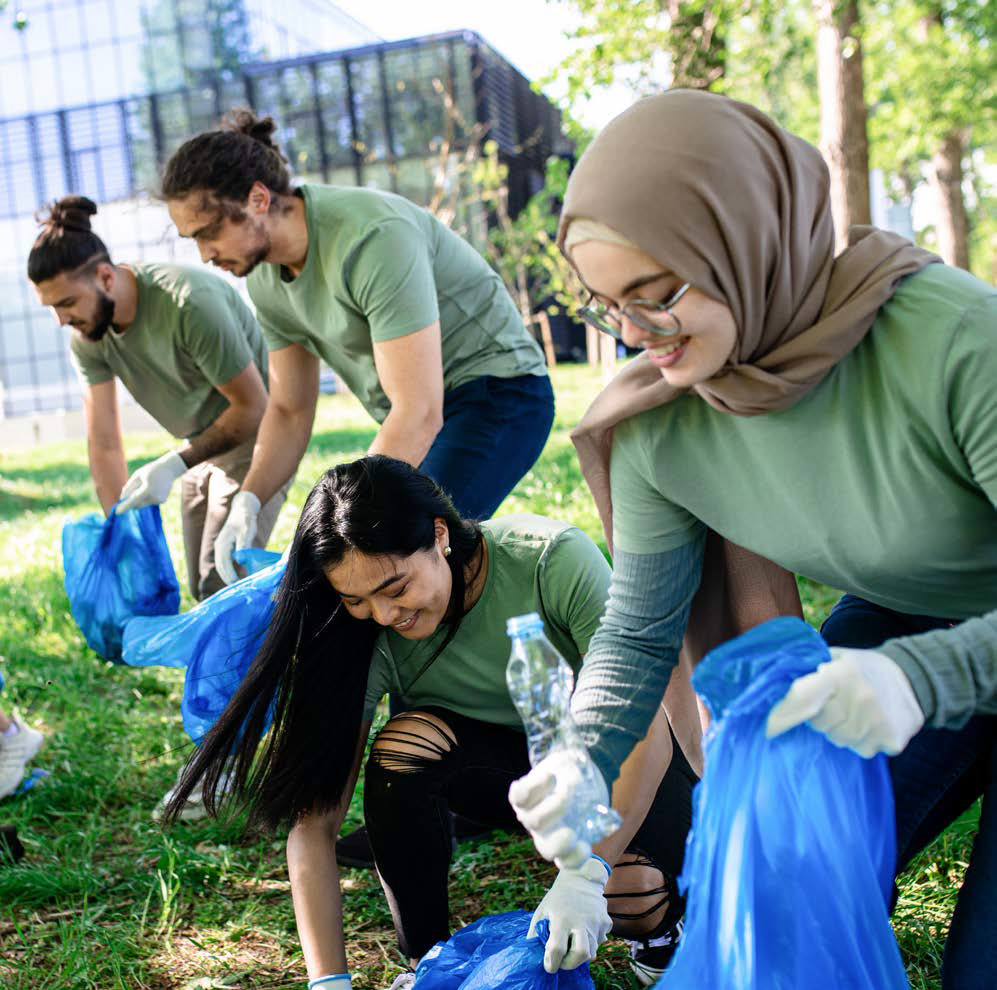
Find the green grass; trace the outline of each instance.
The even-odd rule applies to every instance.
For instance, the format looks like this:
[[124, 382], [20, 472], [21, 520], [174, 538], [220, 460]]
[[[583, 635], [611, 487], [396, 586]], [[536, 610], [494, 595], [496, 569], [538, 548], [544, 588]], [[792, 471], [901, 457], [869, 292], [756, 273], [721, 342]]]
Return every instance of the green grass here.
[[[178, 718], [183, 672], [127, 668], [103, 662], [87, 649], [69, 614], [62, 583], [59, 533], [65, 520], [96, 509], [82, 442], [1, 455], [0, 466], [0, 670], [8, 681], [0, 702], [8, 711], [13, 705], [50, 736], [35, 764], [51, 773], [30, 794], [0, 803], [0, 822], [16, 824], [28, 853], [20, 866], [0, 868], [0, 986], [5, 990], [272, 988], [304, 986], [304, 970], [295, 931], [283, 854], [283, 835], [244, 835], [238, 824], [189, 824], [164, 833], [150, 821], [150, 811], [172, 781], [189, 747]], [[947, 926], [979, 814], [975, 808], [943, 836], [905, 875], [895, 925], [914, 989], [938, 988], [937, 972]], [[602, 543], [597, 520], [567, 434], [600, 384], [587, 367], [557, 369], [558, 418], [543, 457], [503, 506], [501, 513], [536, 511], [576, 524]], [[486, 913], [534, 906], [554, 875], [526, 840], [506, 836], [460, 850], [452, 868], [451, 903], [455, 927]], [[368, 871], [344, 871], [346, 923], [351, 968], [357, 989], [385, 987], [402, 964], [379, 883]], [[321, 399], [314, 436], [270, 545], [285, 547], [311, 484], [329, 464], [362, 455], [375, 430], [352, 398], [336, 396]], [[621, 942], [608, 943], [593, 969], [600, 990], [633, 990]], [[127, 438], [131, 468], [167, 450], [172, 440], [162, 433]], [[834, 591], [802, 581], [807, 621], [818, 624], [836, 599]], [[179, 575], [184, 574], [177, 494], [164, 508], [164, 522]], [[351, 821], [359, 820], [359, 803], [353, 802]]]

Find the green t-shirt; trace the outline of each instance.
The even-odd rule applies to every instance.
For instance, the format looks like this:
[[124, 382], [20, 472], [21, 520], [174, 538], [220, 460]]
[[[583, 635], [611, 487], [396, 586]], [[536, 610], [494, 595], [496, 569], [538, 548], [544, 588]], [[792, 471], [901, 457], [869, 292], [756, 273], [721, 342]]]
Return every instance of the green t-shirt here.
[[427, 640], [409, 641], [392, 630], [384, 630], [376, 642], [368, 680], [364, 719], [372, 719], [379, 701], [388, 691], [398, 693], [410, 708], [434, 704], [483, 721], [522, 728], [520, 718], [508, 694], [504, 673], [511, 649], [505, 626], [507, 618], [535, 611], [543, 618], [546, 635], [576, 672], [591, 637], [598, 626], [608, 593], [610, 569], [601, 552], [582, 531], [537, 515], [515, 515], [481, 523], [488, 552], [488, 571], [481, 597], [462, 622], [453, 640], [420, 676], [415, 677], [446, 635], [443, 627]]
[[371, 189], [302, 185], [309, 245], [304, 270], [289, 282], [280, 265], [260, 264], [248, 277], [248, 287], [270, 351], [298, 344], [333, 368], [374, 419], [381, 423], [391, 408], [374, 367], [373, 342], [384, 342], [417, 332], [440, 320], [444, 387], [448, 391], [484, 375], [505, 378], [547, 374], [542, 351], [527, 330], [500, 278], [471, 246], [422, 209], [400, 196]]
[[665, 550], [685, 544], [702, 522], [727, 538], [794, 571], [897, 611], [958, 619], [981, 615], [997, 605], [997, 292], [964, 271], [936, 264], [904, 280], [861, 343], [815, 388], [790, 409], [750, 418], [721, 413], [691, 394], [626, 421], [615, 430], [612, 459], [612, 487], [615, 547], [637, 555]]
[[262, 335], [251, 311], [233, 287], [217, 276], [198, 268], [159, 263], [128, 264], [138, 282], [138, 307], [135, 319], [123, 333], [110, 330], [96, 343], [73, 331], [70, 350], [81, 380], [90, 387], [118, 377], [135, 399], [157, 422], [177, 438], [193, 437], [211, 425], [228, 406], [228, 400], [217, 390], [254, 363], [267, 383], [267, 357]]

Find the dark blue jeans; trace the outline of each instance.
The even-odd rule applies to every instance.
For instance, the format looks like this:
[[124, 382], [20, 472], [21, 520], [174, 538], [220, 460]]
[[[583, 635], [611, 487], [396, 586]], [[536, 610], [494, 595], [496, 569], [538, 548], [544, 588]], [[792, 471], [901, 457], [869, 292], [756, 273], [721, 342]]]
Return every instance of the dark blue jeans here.
[[[992, 990], [997, 987], [997, 716], [975, 716], [960, 730], [926, 728], [916, 735], [901, 754], [889, 760], [894, 789], [897, 827], [898, 873], [978, 798], [983, 797], [979, 829], [951, 923], [942, 966], [943, 990]], [[889, 639], [955, 625], [954, 621], [927, 616], [902, 614], [847, 594], [836, 605], [820, 631], [828, 645], [873, 649]]]
[[445, 394], [443, 412], [444, 425], [419, 468], [448, 492], [461, 516], [477, 520], [488, 519], [537, 460], [547, 440], [554, 418], [554, 395], [548, 376], [528, 375], [509, 379], [485, 376], [464, 384]]

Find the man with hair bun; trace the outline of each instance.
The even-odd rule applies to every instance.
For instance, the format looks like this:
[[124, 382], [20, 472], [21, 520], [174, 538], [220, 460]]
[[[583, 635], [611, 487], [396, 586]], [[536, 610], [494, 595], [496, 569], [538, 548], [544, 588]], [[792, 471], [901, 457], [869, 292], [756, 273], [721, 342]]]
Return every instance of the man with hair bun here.
[[[213, 545], [251, 460], [256, 434], [267, 401], [265, 348], [260, 330], [249, 308], [230, 285], [200, 269], [158, 262], [114, 264], [104, 243], [90, 227], [98, 207], [84, 196], [68, 196], [52, 204], [28, 258], [28, 273], [41, 303], [51, 308], [60, 324], [72, 327], [71, 354], [82, 384], [91, 475], [104, 513], [121, 512], [165, 502], [176, 480], [181, 479], [182, 521], [190, 591], [199, 601], [224, 586], [214, 563]], [[185, 443], [128, 475], [119, 419], [115, 380], [119, 378], [136, 400], [163, 428]], [[286, 483], [271, 493], [261, 513], [253, 545], [264, 546], [290, 486]]]
[[273, 139], [274, 121], [243, 110], [231, 112], [219, 128], [191, 138], [176, 151], [164, 170], [162, 193], [180, 235], [195, 239], [203, 260], [247, 279], [268, 348], [271, 390], [252, 464], [214, 549], [222, 577], [233, 580], [232, 550], [247, 546], [257, 528], [259, 508], [294, 472], [309, 442], [316, 408], [321, 360], [327, 361], [380, 426], [368, 453], [389, 455], [420, 468], [446, 490], [464, 516], [486, 520], [539, 457], [553, 421], [554, 402], [544, 358], [497, 274], [472, 247], [424, 210], [400, 196], [372, 189], [304, 184], [293, 188], [286, 161]]

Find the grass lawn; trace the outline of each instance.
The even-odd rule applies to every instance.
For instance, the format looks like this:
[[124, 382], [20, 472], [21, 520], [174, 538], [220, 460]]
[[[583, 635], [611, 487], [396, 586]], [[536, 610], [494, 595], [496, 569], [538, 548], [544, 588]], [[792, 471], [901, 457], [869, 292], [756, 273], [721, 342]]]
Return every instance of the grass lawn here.
[[[18, 867], [0, 867], [0, 986], [5, 990], [74, 990], [304, 987], [304, 968], [295, 933], [281, 834], [245, 836], [237, 823], [183, 825], [165, 833], [152, 823], [149, 812], [172, 781], [190, 746], [179, 722], [182, 671], [126, 668], [101, 661], [86, 647], [69, 613], [62, 585], [60, 533], [64, 521], [97, 509], [81, 442], [0, 455], [0, 670], [8, 682], [0, 698], [4, 710], [15, 707], [50, 735], [35, 764], [49, 773], [29, 794], [0, 802], [0, 823], [16, 824], [28, 854]], [[976, 807], [934, 844], [904, 877], [895, 926], [914, 989], [937, 988], [942, 944], [979, 815]], [[538, 512], [576, 524], [603, 543], [567, 434], [600, 384], [586, 367], [557, 369], [558, 420], [543, 456], [499, 512]], [[522, 838], [506, 837], [460, 849], [452, 867], [451, 904], [454, 927], [485, 914], [534, 907], [555, 874]], [[402, 965], [381, 888], [372, 872], [345, 870], [343, 882], [350, 967], [358, 990], [385, 988]], [[288, 542], [309, 487], [327, 466], [362, 455], [375, 430], [352, 397], [322, 397], [311, 444], [270, 545], [282, 549]], [[624, 945], [610, 941], [593, 967], [596, 987], [630, 990], [636, 985], [626, 969]], [[169, 449], [172, 439], [162, 433], [127, 438], [131, 469]], [[807, 620], [818, 625], [837, 596], [829, 589], [801, 581]], [[164, 520], [178, 574], [184, 575], [178, 493], [164, 507]], [[360, 803], [355, 798], [350, 821], [359, 821]]]

